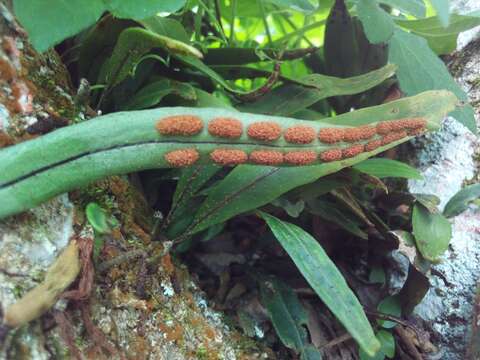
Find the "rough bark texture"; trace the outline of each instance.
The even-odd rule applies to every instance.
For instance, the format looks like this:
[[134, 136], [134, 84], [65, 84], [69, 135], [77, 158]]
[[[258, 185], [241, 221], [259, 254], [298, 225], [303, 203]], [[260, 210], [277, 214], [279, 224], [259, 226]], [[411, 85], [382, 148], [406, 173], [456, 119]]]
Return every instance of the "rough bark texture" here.
[[[152, 243], [150, 234], [153, 215], [140, 195], [125, 177], [113, 177], [99, 182], [83, 190], [59, 197], [33, 210], [0, 222], [0, 307], [6, 309], [23, 294], [41, 281], [47, 268], [72, 237], [88, 240], [93, 238], [93, 231], [86, 221], [83, 210], [87, 202], [94, 201], [106, 208], [119, 224], [105, 240], [104, 250], [96, 267], [106, 269], [101, 273], [95, 274], [93, 290], [89, 300], [81, 299], [78, 292], [76, 301], [60, 300], [52, 310], [38, 320], [18, 329], [0, 328], [0, 359], [41, 359], [74, 357], [76, 346], [85, 357], [99, 359], [103, 358], [162, 359], [186, 359], [190, 358], [215, 359], [270, 358], [269, 350], [260, 348], [254, 341], [242, 335], [226, 323], [221, 314], [212, 310], [184, 267], [173, 262], [160, 243]], [[76, 106], [66, 70], [54, 51], [40, 55], [30, 47], [25, 35], [4, 4], [0, 5], [0, 147], [26, 140], [74, 121], [82, 121], [84, 117], [83, 109]], [[137, 255], [105, 266], [109, 261], [127, 253]], [[65, 344], [65, 338], [70, 344], [70, 354]], [[80, 291], [86, 286], [79, 282]]]

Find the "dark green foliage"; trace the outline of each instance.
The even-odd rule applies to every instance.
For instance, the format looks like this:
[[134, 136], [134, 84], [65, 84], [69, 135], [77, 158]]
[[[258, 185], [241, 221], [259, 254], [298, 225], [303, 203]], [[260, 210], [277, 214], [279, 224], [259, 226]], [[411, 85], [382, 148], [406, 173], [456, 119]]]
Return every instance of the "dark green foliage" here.
[[[69, 67], [75, 85], [84, 77], [94, 86], [89, 106], [104, 113], [176, 106], [222, 108], [272, 115], [282, 115], [314, 121], [334, 115], [329, 121], [341, 125], [358, 126], [376, 121], [407, 117], [437, 118], [443, 114], [445, 104], [439, 104], [431, 94], [380, 105], [398, 95], [416, 95], [432, 89], [450, 89], [462, 102], [468, 99], [437, 55], [453, 52], [459, 32], [480, 24], [479, 14], [458, 15], [448, 13], [448, 0], [431, 0], [437, 16], [425, 18], [426, 8], [423, 0], [250, 0], [156, 1], [118, 0], [66, 1], [13, 0], [15, 13], [37, 51], [44, 51], [69, 38], [58, 50], [75, 54]], [[384, 265], [392, 251], [408, 249], [417, 256], [409, 257], [408, 277], [401, 291], [394, 297], [379, 291], [371, 305], [377, 311], [400, 317], [409, 313], [428, 291], [428, 272], [430, 263], [438, 260], [448, 246], [452, 230], [446, 218], [457, 215], [479, 196], [478, 184], [467, 187], [449, 201], [442, 216], [438, 211], [435, 198], [404, 192], [405, 184], [401, 179], [420, 179], [419, 172], [403, 163], [385, 158], [373, 158], [346, 169], [368, 155], [354, 160], [295, 168], [282, 168], [241, 165], [231, 169], [209, 165], [179, 170], [155, 170], [138, 173], [138, 179], [149, 205], [166, 216], [158, 220], [154, 238], [174, 241], [174, 250], [188, 258], [200, 246], [229, 235], [234, 222], [254, 218], [265, 231], [255, 238], [262, 250], [276, 238], [313, 290], [359, 344], [361, 359], [381, 359], [395, 356], [395, 341], [391, 329], [396, 323], [383, 320], [368, 322], [362, 307], [366, 301], [348, 273], [355, 272], [371, 288], [382, 289], [391, 276]], [[269, 274], [254, 283], [262, 302], [282, 343], [302, 359], [320, 359], [320, 353], [310, 341], [306, 325], [309, 319], [298, 294], [281, 280]], [[104, 234], [109, 234], [112, 225], [105, 212], [94, 202], [85, 209], [88, 221], [95, 230], [95, 257], [99, 256]], [[472, 106], [458, 106], [453, 115], [472, 131], [476, 131]], [[250, 262], [255, 271], [264, 262], [279, 260], [259, 251], [265, 259]], [[256, 214], [259, 208], [270, 231]], [[236, 227], [234, 234], [252, 230]], [[133, 116], [129, 126], [136, 127]]]

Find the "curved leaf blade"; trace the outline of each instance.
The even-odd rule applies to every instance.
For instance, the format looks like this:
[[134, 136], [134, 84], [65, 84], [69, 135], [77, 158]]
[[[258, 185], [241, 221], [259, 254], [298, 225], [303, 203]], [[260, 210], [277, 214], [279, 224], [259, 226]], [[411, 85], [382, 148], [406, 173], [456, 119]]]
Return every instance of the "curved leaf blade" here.
[[457, 193], [449, 200], [444, 209], [443, 214], [448, 218], [458, 215], [468, 208], [468, 204], [472, 201], [480, 197], [480, 184], [474, 184], [468, 186], [461, 190]]
[[[192, 233], [198, 232], [218, 223], [223, 222], [238, 214], [255, 209], [268, 203], [284, 193], [296, 187], [313, 182], [319, 178], [355, 164], [397, 145], [403, 141], [399, 141], [347, 160], [311, 166], [300, 167], [282, 168], [242, 165], [238, 166], [229, 173], [208, 196], [198, 211], [195, 217]], [[436, 129], [444, 115], [453, 109], [456, 99], [452, 93], [434, 91], [413, 97], [400, 100], [382, 105], [350, 112], [330, 119], [322, 119], [322, 121], [334, 123], [340, 125], [362, 125], [374, 122], [377, 119], [391, 119], [411, 117], [424, 117], [428, 121], [430, 129]]]
[[141, 20], [160, 12], [175, 12], [185, 5], [186, 0], [164, 0], [160, 1], [142, 0], [137, 0], [133, 1], [129, 0], [104, 0], [109, 11], [111, 11], [116, 17], [123, 18], [130, 18], [136, 20]]
[[380, 344], [376, 337], [360, 303], [348, 285], [340, 272], [319, 244], [312, 236], [296, 225], [285, 222], [265, 213], [260, 213], [269, 226], [275, 236], [292, 259], [302, 274], [322, 300], [349, 332], [359, 345], [368, 355], [373, 356], [380, 348]]
[[[453, 92], [461, 101], [468, 102], [467, 95], [453, 79], [445, 65], [429, 47], [426, 40], [414, 34], [406, 32], [397, 28], [389, 42], [389, 61], [398, 65], [397, 75], [401, 88], [406, 94], [411, 95], [416, 94], [429, 89], [447, 89]], [[457, 109], [452, 115], [454, 117], [471, 131], [476, 134], [477, 128], [475, 121], [473, 109], [471, 105], [466, 105]]]
[[423, 176], [419, 172], [418, 170], [402, 162], [385, 158], [371, 158], [353, 166], [353, 168], [360, 171], [379, 178], [392, 177], [396, 177], [410, 179], [415, 179], [422, 180]]
[[100, 17], [104, 9], [104, 3], [100, 0], [90, 0], [87, 7], [84, 0], [73, 0], [69, 1], [55, 0], [51, 0], [47, 3], [42, 0], [15, 0], [13, 3], [15, 15], [28, 33], [30, 40], [37, 51], [42, 52], [65, 39], [76, 34], [82, 30], [95, 23]]
[[425, 207], [417, 203], [414, 206], [412, 217], [413, 232], [416, 242], [417, 247], [425, 259], [434, 262], [447, 250], [452, 234], [452, 230], [451, 225], [447, 219], [442, 215], [437, 213], [432, 213]]
[[366, 35], [369, 41], [374, 44], [385, 42], [392, 36], [394, 29], [394, 22], [390, 15], [380, 8], [380, 7], [376, 0], [359, 0], [357, 7], [358, 9], [358, 15], [362, 23]]
[[307, 343], [307, 334], [303, 326], [308, 324], [308, 318], [305, 310], [298, 299], [294, 291], [284, 283], [277, 279], [266, 279], [260, 282], [260, 291], [261, 301], [268, 313], [277, 334], [285, 346], [294, 350], [299, 354]]
[[266, 94], [254, 103], [245, 105], [241, 107], [241, 111], [248, 111], [259, 113], [281, 115], [290, 115], [307, 107], [323, 99], [334, 96], [355, 94], [363, 92], [376, 86], [395, 74], [396, 66], [391, 63], [379, 69], [375, 70], [368, 73], [348, 78], [341, 78], [317, 74], [311, 74], [297, 81], [293, 84], [288, 84], [281, 86]]

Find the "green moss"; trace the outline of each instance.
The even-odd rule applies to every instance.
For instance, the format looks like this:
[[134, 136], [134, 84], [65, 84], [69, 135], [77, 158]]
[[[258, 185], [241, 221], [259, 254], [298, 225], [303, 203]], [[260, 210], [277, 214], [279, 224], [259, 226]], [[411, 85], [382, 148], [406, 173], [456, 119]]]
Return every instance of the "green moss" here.
[[199, 348], [198, 348], [196, 353], [197, 359], [204, 360], [208, 359], [208, 352], [206, 348], [202, 345], [201, 344]]

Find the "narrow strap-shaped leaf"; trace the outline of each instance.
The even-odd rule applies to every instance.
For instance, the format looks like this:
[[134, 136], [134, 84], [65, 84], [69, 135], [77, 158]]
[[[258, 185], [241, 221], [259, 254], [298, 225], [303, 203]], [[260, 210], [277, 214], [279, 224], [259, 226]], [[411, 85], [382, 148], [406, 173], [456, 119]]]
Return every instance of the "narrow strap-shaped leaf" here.
[[363, 350], [369, 355], [374, 355], [380, 348], [380, 344], [376, 337], [360, 303], [348, 285], [340, 272], [319, 244], [312, 236], [296, 225], [282, 221], [266, 213], [260, 213], [267, 223], [275, 236], [292, 259], [302, 274], [322, 300], [349, 332]]

